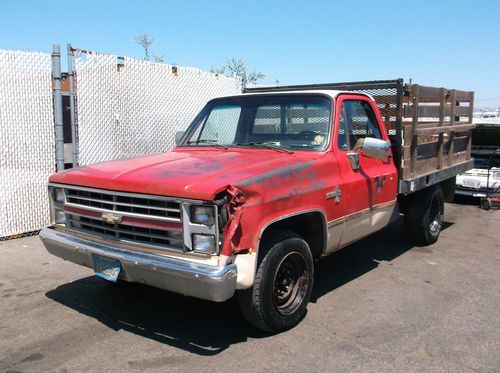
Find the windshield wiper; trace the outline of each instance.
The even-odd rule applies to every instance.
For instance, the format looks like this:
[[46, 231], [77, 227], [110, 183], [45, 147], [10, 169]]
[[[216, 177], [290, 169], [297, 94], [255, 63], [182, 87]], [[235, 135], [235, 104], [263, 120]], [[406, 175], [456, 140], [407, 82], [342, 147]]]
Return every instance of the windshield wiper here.
[[284, 147], [282, 147], [271, 142], [247, 142], [245, 143], [236, 143], [237, 146], [259, 146], [278, 151], [282, 151], [291, 154], [295, 153], [291, 150]]
[[207, 146], [214, 147], [215, 147], [223, 149], [228, 149], [228, 147], [217, 143], [217, 140], [209, 139], [202, 139], [198, 140], [191, 140], [186, 142], [186, 144], [210, 144]]

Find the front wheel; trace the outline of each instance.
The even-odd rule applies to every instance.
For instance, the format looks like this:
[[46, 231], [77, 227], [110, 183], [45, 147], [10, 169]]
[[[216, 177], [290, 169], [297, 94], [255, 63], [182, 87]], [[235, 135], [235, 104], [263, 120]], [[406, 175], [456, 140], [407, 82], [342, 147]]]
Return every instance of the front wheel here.
[[241, 309], [246, 319], [254, 326], [262, 330], [270, 332], [279, 332], [287, 330], [295, 326], [303, 319], [307, 312], [306, 308], [311, 295], [313, 283], [313, 259], [308, 245], [302, 238], [292, 234], [292, 236], [279, 241], [270, 248], [259, 265], [253, 287], [239, 292], [239, 301]]

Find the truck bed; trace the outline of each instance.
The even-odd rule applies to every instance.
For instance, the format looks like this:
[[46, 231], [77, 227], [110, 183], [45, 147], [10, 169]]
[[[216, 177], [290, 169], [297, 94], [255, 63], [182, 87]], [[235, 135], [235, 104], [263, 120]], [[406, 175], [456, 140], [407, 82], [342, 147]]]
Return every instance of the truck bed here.
[[474, 92], [432, 87], [413, 84], [405, 84], [402, 78], [394, 80], [337, 83], [247, 88], [244, 92], [277, 92], [295, 90], [330, 89], [361, 92], [373, 96], [380, 110], [392, 144], [394, 160], [399, 172], [399, 193], [408, 194], [455, 176], [460, 173], [472, 168], [471, 145]]

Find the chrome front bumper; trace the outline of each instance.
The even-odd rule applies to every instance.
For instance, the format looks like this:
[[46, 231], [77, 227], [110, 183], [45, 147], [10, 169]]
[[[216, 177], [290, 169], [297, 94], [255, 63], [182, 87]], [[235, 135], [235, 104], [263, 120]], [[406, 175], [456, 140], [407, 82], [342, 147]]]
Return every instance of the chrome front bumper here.
[[225, 301], [233, 296], [236, 287], [237, 271], [236, 265], [232, 264], [221, 267], [195, 263], [179, 259], [134, 251], [111, 244], [106, 244], [75, 236], [68, 233], [57, 231], [51, 228], [45, 228], [40, 233], [40, 237], [48, 252], [63, 259], [88, 267], [93, 268], [93, 255], [98, 255], [108, 258], [119, 260], [122, 268], [120, 278], [126, 281], [142, 283], [170, 291], [198, 298], [219, 302]]

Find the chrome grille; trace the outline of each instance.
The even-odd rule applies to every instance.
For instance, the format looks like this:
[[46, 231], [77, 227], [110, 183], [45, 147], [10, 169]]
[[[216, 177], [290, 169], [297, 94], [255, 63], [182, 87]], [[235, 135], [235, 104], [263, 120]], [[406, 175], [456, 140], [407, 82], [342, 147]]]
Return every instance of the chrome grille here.
[[[128, 242], [152, 246], [156, 248], [183, 251], [184, 245], [181, 218], [181, 203], [167, 197], [144, 195], [87, 188], [74, 188], [65, 186], [64, 191], [66, 211], [66, 227], [72, 230], [97, 236], [112, 240]], [[111, 213], [121, 217], [118, 222], [109, 222], [99, 217], [107, 213]]]
[[166, 200], [160, 197], [156, 198], [149, 198], [139, 197], [135, 195], [124, 193], [116, 194], [112, 192], [95, 190], [97, 191], [64, 188], [66, 203], [72, 205], [84, 208], [88, 207], [125, 213], [137, 214], [151, 217], [151, 216], [167, 218], [172, 221], [180, 221], [180, 205], [178, 202]]
[[98, 219], [91, 218], [70, 214], [66, 214], [67, 224], [67, 228], [86, 233], [95, 234], [99, 236], [113, 240], [127, 241], [135, 243], [153, 245], [171, 249], [182, 250], [183, 246], [182, 233], [181, 231], [164, 230], [140, 227], [121, 224], [111, 224]]

